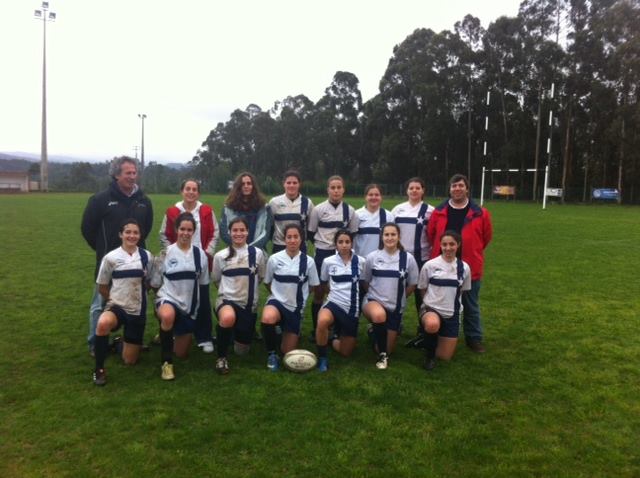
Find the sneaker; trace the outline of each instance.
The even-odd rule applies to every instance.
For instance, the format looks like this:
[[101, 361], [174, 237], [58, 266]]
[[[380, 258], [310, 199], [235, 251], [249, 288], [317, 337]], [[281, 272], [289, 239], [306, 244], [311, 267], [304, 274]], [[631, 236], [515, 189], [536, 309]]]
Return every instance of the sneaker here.
[[104, 368], [100, 369], [98, 369], [94, 371], [93, 376], [93, 381], [94, 385], [98, 386], [102, 386], [106, 385], [106, 372]]
[[173, 369], [173, 364], [172, 364], [168, 362], [164, 362], [162, 366], [162, 370], [161, 377], [162, 379], [167, 381], [176, 379], [175, 378], [175, 377]]
[[386, 353], [380, 353], [378, 357], [378, 361], [376, 363], [376, 368], [382, 370], [383, 370], [387, 369], [388, 365], [388, 358]]
[[221, 375], [225, 375], [229, 373], [229, 367], [228, 362], [226, 357], [221, 357], [216, 360], [215, 367], [216, 372]]
[[326, 357], [320, 357], [318, 361], [318, 371], [321, 372], [327, 372], [328, 370], [328, 358]]
[[274, 353], [270, 353], [268, 357], [267, 366], [268, 370], [272, 372], [277, 372], [279, 369], [279, 360], [278, 356]]
[[466, 340], [467, 345], [472, 351], [476, 353], [481, 354], [486, 352], [486, 350], [480, 340]]
[[209, 354], [213, 353], [214, 351], [214, 345], [212, 341], [205, 341], [207, 342], [202, 342], [198, 344], [198, 346], [204, 353]]
[[435, 358], [425, 358], [424, 365], [423, 364], [424, 369], [428, 371], [432, 371], [436, 366], [437, 363]]

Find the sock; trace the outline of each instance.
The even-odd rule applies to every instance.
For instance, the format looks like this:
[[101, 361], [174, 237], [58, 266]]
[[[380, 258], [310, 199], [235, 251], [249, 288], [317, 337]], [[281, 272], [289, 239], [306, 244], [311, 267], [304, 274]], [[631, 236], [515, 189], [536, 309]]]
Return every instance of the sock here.
[[312, 316], [312, 321], [313, 329], [312, 329], [315, 336], [315, 331], [317, 327], [317, 317], [322, 305], [321, 303], [316, 304], [318, 303], [313, 302], [311, 306]]
[[425, 353], [427, 359], [434, 359], [435, 357], [438, 340], [438, 333], [425, 333]]
[[270, 354], [275, 353], [277, 344], [277, 339], [276, 334], [275, 325], [269, 324], [262, 324], [262, 332], [265, 343], [266, 350]]
[[108, 345], [109, 335], [105, 336], [95, 336], [94, 345], [94, 352], [95, 356], [96, 370], [104, 368], [104, 364], [106, 357], [108, 353]]
[[380, 353], [385, 353], [386, 355], [387, 349], [387, 332], [386, 323], [373, 323], [373, 330], [379, 354]]
[[174, 346], [173, 329], [165, 332], [161, 327], [159, 332], [161, 344], [161, 362], [164, 363], [165, 362], [172, 363], [173, 349]]
[[217, 333], [217, 349], [219, 358], [227, 358], [227, 351], [229, 344], [231, 340], [232, 330], [231, 328], [224, 328], [219, 325], [216, 327]]
[[319, 358], [320, 357], [326, 358], [327, 356], [327, 351], [328, 347], [326, 343], [325, 345], [317, 345], [317, 350]]

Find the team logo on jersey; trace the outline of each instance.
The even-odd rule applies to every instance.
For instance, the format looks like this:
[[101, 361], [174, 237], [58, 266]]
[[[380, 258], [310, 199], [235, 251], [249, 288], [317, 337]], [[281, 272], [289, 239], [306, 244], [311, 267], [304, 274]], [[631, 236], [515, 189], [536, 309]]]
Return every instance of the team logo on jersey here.
[[298, 277], [299, 283], [303, 283], [305, 282], [305, 278], [306, 278], [304, 274], [300, 274]]
[[331, 266], [330, 271], [330, 275], [335, 275], [338, 271], [337, 266]]
[[171, 268], [176, 267], [178, 264], [178, 260], [175, 258], [171, 258], [168, 262], [168, 266]]

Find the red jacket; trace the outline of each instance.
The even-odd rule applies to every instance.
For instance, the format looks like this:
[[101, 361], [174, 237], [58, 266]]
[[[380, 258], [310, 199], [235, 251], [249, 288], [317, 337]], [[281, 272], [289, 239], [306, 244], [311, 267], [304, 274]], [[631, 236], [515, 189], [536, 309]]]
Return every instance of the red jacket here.
[[[462, 230], [462, 260], [470, 265], [472, 280], [478, 280], [482, 278], [484, 262], [484, 250], [491, 241], [493, 232], [490, 213], [485, 209], [479, 206], [470, 200], [468, 213], [465, 218]], [[442, 203], [432, 212], [426, 233], [429, 241], [432, 246], [431, 258], [437, 257], [440, 253], [440, 239], [445, 230], [448, 221], [447, 212], [450, 202], [447, 200]]]
[[[199, 209], [200, 223], [200, 232], [202, 248], [205, 252], [207, 256], [209, 264], [209, 271], [211, 271], [213, 257], [205, 251], [213, 239], [215, 231], [214, 229], [213, 212], [212, 207], [202, 203]], [[177, 206], [172, 206], [167, 209], [166, 214], [166, 219], [165, 234], [167, 238], [173, 245], [177, 240], [177, 235], [175, 229], [175, 221], [182, 211]]]

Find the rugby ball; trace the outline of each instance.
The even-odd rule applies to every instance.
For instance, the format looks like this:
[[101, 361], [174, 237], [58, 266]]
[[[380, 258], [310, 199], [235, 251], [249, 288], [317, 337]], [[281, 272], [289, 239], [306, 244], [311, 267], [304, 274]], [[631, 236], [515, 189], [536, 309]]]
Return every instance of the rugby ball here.
[[305, 349], [294, 349], [284, 355], [283, 362], [284, 366], [290, 371], [298, 373], [306, 372], [315, 368], [317, 364], [317, 358], [315, 354]]

